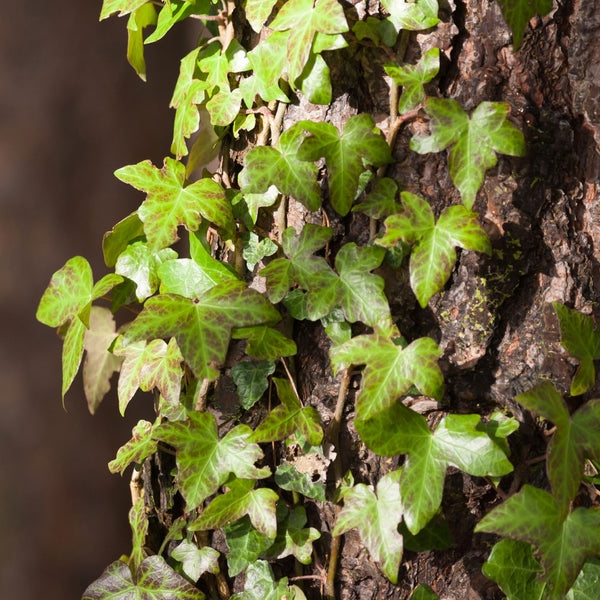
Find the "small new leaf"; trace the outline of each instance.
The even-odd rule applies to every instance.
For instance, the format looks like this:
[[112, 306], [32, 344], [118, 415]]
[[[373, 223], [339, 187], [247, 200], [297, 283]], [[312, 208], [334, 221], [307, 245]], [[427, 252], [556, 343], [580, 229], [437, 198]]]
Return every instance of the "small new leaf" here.
[[360, 176], [368, 164], [379, 167], [392, 161], [389, 147], [369, 114], [359, 114], [347, 120], [342, 135], [334, 125], [322, 122], [302, 121], [297, 124], [312, 134], [304, 140], [298, 152], [298, 156], [301, 160], [312, 161], [325, 157], [330, 176], [329, 183], [331, 202], [338, 213], [344, 217], [349, 211], [357, 192]]
[[411, 287], [423, 309], [431, 297], [442, 289], [449, 278], [456, 261], [456, 246], [490, 254], [491, 246], [487, 235], [479, 223], [477, 214], [462, 205], [451, 206], [444, 209], [436, 223], [432, 209], [424, 199], [408, 192], [403, 192], [401, 196], [404, 209], [401, 213], [390, 216], [385, 221], [386, 231], [384, 236], [376, 241], [385, 247], [395, 247], [401, 239], [413, 246], [409, 263]]
[[553, 305], [558, 317], [561, 334], [561, 343], [569, 353], [581, 362], [571, 384], [570, 394], [574, 396], [585, 393], [595, 384], [595, 370], [593, 361], [600, 358], [600, 326], [594, 329], [594, 323], [592, 317], [566, 307], [555, 301]]
[[144, 225], [144, 230], [151, 251], [156, 252], [173, 244], [178, 239], [177, 232], [178, 226], [183, 225], [190, 231], [196, 231], [204, 218], [227, 231], [232, 231], [234, 227], [231, 205], [227, 200], [223, 188], [210, 178], [201, 179], [189, 185], [185, 186], [185, 166], [181, 163], [167, 156], [162, 169], [158, 169], [148, 160], [121, 168], [115, 172], [116, 177], [148, 195], [138, 210], [138, 214]]
[[416, 31], [426, 29], [433, 27], [439, 22], [438, 13], [438, 4], [437, 0], [382, 0], [382, 5], [390, 14], [389, 20], [394, 26], [397, 33], [401, 30]]
[[231, 376], [236, 386], [242, 407], [247, 410], [253, 406], [262, 396], [269, 386], [268, 376], [272, 374], [275, 370], [275, 363], [271, 361], [261, 361], [257, 362], [243, 361], [231, 368]]
[[141, 419], [135, 426], [132, 431], [132, 439], [119, 449], [117, 453], [116, 458], [109, 463], [108, 467], [111, 473], [123, 473], [128, 466], [132, 463], [141, 464], [145, 459], [156, 451], [157, 447], [157, 442], [153, 438], [153, 425], [149, 422]]
[[232, 595], [230, 600], [283, 600], [295, 597], [294, 590], [287, 585], [287, 576], [276, 582], [272, 569], [269, 564], [263, 560], [258, 560], [248, 566], [244, 584], [244, 592]]
[[556, 427], [556, 431], [547, 449], [547, 467], [548, 477], [559, 506], [566, 510], [578, 491], [583, 475], [585, 459], [589, 457], [600, 461], [600, 441], [597, 434], [600, 429], [600, 399], [590, 400], [571, 415], [567, 406], [558, 392], [550, 382], [545, 382], [516, 397], [517, 401], [528, 409], [553, 422]]
[[215, 493], [227, 480], [231, 473], [242, 479], [254, 479], [266, 477], [271, 473], [268, 467], [260, 469], [253, 464], [264, 456], [258, 445], [249, 441], [251, 430], [246, 424], [237, 426], [220, 439], [215, 418], [211, 413], [191, 412], [189, 416], [189, 422], [178, 422], [164, 423], [155, 430], [155, 437], [176, 447], [178, 468], [177, 479], [178, 485], [186, 501], [188, 511], [196, 508], [209, 496]]
[[176, 560], [182, 563], [182, 568], [184, 573], [191, 581], [196, 582], [204, 572], [216, 574], [220, 572], [218, 561], [219, 553], [218, 551], [208, 546], [200, 548], [191, 542], [184, 540], [171, 552], [171, 557]]
[[393, 583], [397, 582], [398, 569], [402, 558], [403, 548], [403, 540], [398, 531], [398, 525], [402, 519], [403, 508], [398, 478], [401, 472], [397, 471], [389, 474], [380, 479], [375, 493], [372, 487], [362, 484], [358, 484], [344, 492], [344, 505], [338, 516], [333, 535], [340, 535], [352, 528], [357, 528], [363, 542], [375, 560], [381, 563], [382, 570], [386, 577]]
[[147, 558], [142, 561], [134, 576], [129, 566], [120, 560], [111, 563], [97, 580], [92, 583], [83, 593], [82, 600], [105, 600], [109, 598], [113, 600], [171, 600], [175, 597], [179, 600], [204, 600], [204, 594], [171, 568], [161, 556], [155, 555]]
[[542, 579], [550, 587], [544, 596], [545, 600], [562, 600], [574, 582], [587, 559], [600, 553], [600, 513], [599, 509], [577, 508], [567, 516], [551, 494], [526, 484], [521, 491], [493, 510], [476, 526], [475, 530], [492, 533], [531, 543], [538, 547], [544, 572]]
[[277, 388], [279, 398], [282, 404], [273, 409], [255, 430], [250, 437], [250, 441], [262, 443], [285, 439], [298, 430], [311, 445], [316, 446], [322, 442], [323, 434], [318, 411], [313, 407], [302, 407], [294, 393], [288, 380], [273, 378]]
[[431, 136], [414, 135], [410, 143], [410, 148], [421, 154], [440, 151], [450, 146], [449, 159], [450, 174], [454, 183], [461, 193], [463, 204], [470, 210], [475, 202], [477, 192], [482, 184], [485, 171], [495, 165], [497, 161], [496, 152], [516, 156], [523, 156], [525, 152], [524, 135], [506, 118], [510, 108], [507, 103], [489, 102], [482, 102], [473, 112], [470, 118], [458, 103], [451, 99], [428, 98], [425, 109], [431, 118], [430, 125]]

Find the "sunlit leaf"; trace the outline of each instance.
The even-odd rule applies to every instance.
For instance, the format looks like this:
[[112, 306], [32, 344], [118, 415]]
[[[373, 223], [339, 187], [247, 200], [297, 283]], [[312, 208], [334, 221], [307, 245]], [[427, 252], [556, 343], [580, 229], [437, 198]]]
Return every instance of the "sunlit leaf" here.
[[325, 485], [321, 482], [313, 482], [310, 473], [300, 473], [292, 464], [282, 464], [278, 466], [274, 476], [276, 484], [282, 489], [297, 492], [308, 498], [312, 498], [324, 502], [326, 501], [326, 492]]
[[130, 14], [127, 26], [128, 36], [127, 57], [128, 61], [143, 81], [146, 81], [146, 66], [144, 56], [144, 52], [143, 29], [148, 26], [156, 24], [157, 18], [156, 10], [151, 2], [147, 2]]
[[244, 592], [232, 595], [230, 600], [282, 600], [295, 598], [293, 590], [287, 585], [287, 576], [276, 582], [273, 572], [269, 564], [263, 560], [258, 560], [248, 566], [244, 586]]
[[153, 425], [149, 422], [141, 419], [135, 426], [132, 431], [132, 439], [119, 449], [115, 459], [110, 462], [108, 466], [111, 473], [123, 473], [128, 466], [132, 463], [141, 464], [145, 459], [156, 451], [157, 447], [157, 442], [153, 438]]
[[192, 581], [197, 581], [203, 573], [207, 572], [215, 574], [220, 572], [218, 561], [220, 555], [218, 551], [208, 546], [200, 548], [193, 543], [184, 539], [171, 553], [171, 557], [182, 563], [182, 569], [186, 576]]
[[100, 21], [106, 18], [119, 11], [119, 16], [123, 16], [137, 9], [148, 2], [148, 0], [104, 0], [103, 3], [100, 16]]

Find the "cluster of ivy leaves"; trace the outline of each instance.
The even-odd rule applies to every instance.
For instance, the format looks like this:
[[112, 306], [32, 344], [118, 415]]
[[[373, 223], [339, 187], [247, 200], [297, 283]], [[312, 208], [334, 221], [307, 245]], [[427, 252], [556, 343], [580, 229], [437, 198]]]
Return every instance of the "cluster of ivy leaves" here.
[[[300, 121], [280, 134], [282, 111], [300, 93], [319, 105], [333, 100], [329, 69], [322, 55], [362, 41], [393, 51], [402, 31], [425, 30], [438, 23], [438, 0], [381, 0], [386, 16], [350, 23], [338, 0], [247, 0], [240, 2], [213, 0], [104, 0], [101, 16], [128, 15], [128, 60], [145, 79], [144, 45], [157, 41], [184, 19], [202, 20], [206, 33], [182, 60], [171, 104], [175, 112], [171, 154], [159, 168], [147, 160], [118, 169], [115, 176], [146, 195], [139, 208], [104, 235], [104, 263], [114, 271], [95, 282], [88, 260], [75, 256], [53, 275], [36, 312], [41, 323], [57, 328], [63, 340], [63, 398], [83, 362], [84, 390], [92, 414], [109, 390], [111, 376], [117, 371], [119, 411], [123, 414], [138, 389], [156, 392], [156, 421], [140, 421], [109, 467], [116, 474], [141, 465], [162, 446], [176, 452], [175, 486], [185, 501], [185, 511], [168, 532], [161, 552], [149, 556], [146, 544], [149, 522], [142, 497], [129, 512], [133, 539], [130, 555], [112, 563], [84, 593], [84, 599], [128, 598], [153, 599], [205, 597], [197, 584], [207, 574], [245, 575], [244, 591], [232, 596], [238, 600], [304, 598], [300, 586], [286, 577], [277, 580], [268, 561], [293, 556], [300, 565], [310, 565], [320, 532], [309, 525], [304, 502], [340, 502], [334, 538], [354, 528], [389, 580], [396, 584], [404, 548], [421, 548], [427, 533], [438, 529], [445, 473], [450, 465], [476, 477], [500, 478], [512, 471], [507, 438], [518, 426], [516, 420], [497, 412], [484, 423], [478, 415], [446, 414], [432, 432], [426, 418], [401, 402], [408, 393], [441, 399], [445, 385], [438, 361], [442, 351], [432, 338], [405, 339], [392, 318], [383, 278], [375, 272], [397, 247], [409, 253], [410, 285], [421, 307], [445, 287], [456, 262], [456, 247], [489, 254], [492, 246], [472, 207], [486, 171], [497, 163], [497, 154], [523, 155], [524, 137], [508, 119], [508, 105], [484, 101], [469, 115], [452, 99], [427, 97], [423, 88], [439, 71], [439, 50], [430, 50], [414, 65], [390, 62], [384, 66], [392, 84], [403, 89], [391, 120], [421, 109], [429, 121], [429, 135], [414, 135], [409, 147], [420, 155], [447, 150], [449, 171], [463, 202], [444, 209], [437, 219], [427, 201], [380, 174], [393, 160], [389, 144], [368, 113], [349, 118], [342, 130], [327, 122]], [[478, 529], [507, 537], [495, 546], [484, 570], [511, 599], [581, 597], [597, 587], [600, 515], [594, 508], [570, 509], [584, 477], [585, 460], [600, 462], [598, 401], [589, 402], [572, 415], [551, 383], [544, 383], [516, 399], [557, 427], [546, 456], [551, 493], [527, 486], [479, 522]], [[326, 439], [321, 415], [300, 397], [285, 361], [298, 351], [281, 320], [283, 313], [296, 320], [320, 321], [331, 340], [330, 362], [340, 378], [362, 373], [353, 422], [363, 443], [380, 456], [404, 455], [402, 466], [381, 478], [375, 487], [353, 482], [352, 476], [336, 481], [335, 497], [292, 461], [266, 466], [263, 452], [275, 442], [295, 442], [304, 455], [328, 464]], [[284, 225], [273, 239], [256, 225], [261, 212], [285, 225], [285, 198], [291, 197], [313, 212], [321, 210], [323, 195], [318, 162], [326, 167], [328, 201], [341, 218], [356, 210], [384, 223], [384, 233], [365, 246], [347, 243], [331, 254], [332, 228], [308, 224], [300, 231]], [[600, 357], [600, 336], [588, 318], [557, 305], [564, 347], [581, 362], [571, 392], [579, 395], [595, 382], [593, 361]], [[221, 376], [232, 339], [245, 341], [244, 355], [230, 370], [240, 400], [235, 422], [222, 424], [207, 406], [207, 388]], [[552, 8], [547, 1], [500, 0], [518, 47], [529, 18]], [[228, 140], [242, 136], [260, 141], [245, 153], [243, 168], [235, 178], [227, 169]], [[261, 38], [252, 48], [244, 48], [234, 29], [236, 9]], [[228, 550], [222, 558], [201, 533], [222, 529]], [[122, 309], [134, 310], [136, 317], [118, 328], [113, 314]], [[183, 257], [174, 249], [182, 226], [187, 231], [188, 251]], [[220, 154], [222, 160], [216, 172], [196, 171]], [[263, 294], [246, 283], [255, 274], [265, 279]], [[419, 585], [413, 599], [436, 598], [432, 590]], [[251, 428], [246, 415], [262, 414], [259, 424]]]

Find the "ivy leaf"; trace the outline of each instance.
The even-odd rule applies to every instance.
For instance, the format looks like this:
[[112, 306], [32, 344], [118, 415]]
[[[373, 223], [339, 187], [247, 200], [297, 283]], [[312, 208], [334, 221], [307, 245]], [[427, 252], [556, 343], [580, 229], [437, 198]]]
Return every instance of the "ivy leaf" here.
[[595, 384], [595, 370], [593, 361], [600, 358], [600, 327], [594, 329], [594, 323], [592, 317], [566, 307], [558, 302], [554, 302], [553, 306], [557, 314], [561, 333], [561, 341], [564, 348], [573, 356], [579, 360], [580, 364], [572, 381], [570, 392], [573, 396], [583, 394]]
[[541, 565], [544, 570], [543, 580], [550, 588], [544, 598], [548, 600], [561, 600], [575, 581], [587, 558], [598, 555], [600, 551], [600, 511], [596, 509], [577, 508], [567, 516], [551, 494], [526, 484], [521, 491], [490, 512], [475, 528], [476, 532], [480, 531], [492, 533], [531, 543], [539, 548], [541, 559]]
[[83, 367], [83, 382], [84, 392], [90, 413], [94, 414], [104, 397], [110, 389], [110, 379], [113, 373], [120, 370], [122, 359], [107, 350], [117, 336], [116, 327], [111, 311], [107, 308], [93, 306], [90, 313], [90, 328], [84, 332], [84, 348], [86, 352], [86, 356]]
[[196, 582], [202, 574], [207, 572], [215, 574], [220, 572], [218, 561], [219, 553], [218, 551], [208, 546], [199, 548], [194, 543], [184, 540], [170, 553], [172, 558], [182, 563], [182, 568], [184, 573], [191, 581]]
[[443, 390], [443, 377], [437, 361], [442, 351], [430, 337], [419, 338], [404, 348], [395, 344], [393, 339], [376, 334], [356, 336], [340, 346], [332, 348], [330, 355], [331, 361], [336, 370], [342, 365], [356, 365], [365, 364], [361, 388], [356, 404], [357, 416], [364, 421], [372, 418], [376, 413], [392, 406], [396, 399], [405, 394], [414, 385], [423, 394], [440, 400]]
[[243, 193], [265, 193], [271, 185], [275, 185], [281, 194], [291, 196], [306, 206], [310, 211], [317, 211], [321, 203], [321, 192], [317, 180], [318, 168], [313, 164], [297, 157], [298, 150], [305, 136], [302, 129], [296, 124], [282, 134], [277, 147], [265, 146], [258, 146], [251, 149], [246, 155], [244, 161], [245, 165], [239, 176], [240, 187]]
[[378, 484], [376, 494], [371, 486], [358, 484], [343, 493], [344, 505], [339, 514], [333, 532], [333, 536], [340, 535], [353, 528], [357, 528], [363, 542], [375, 560], [381, 563], [382, 572], [394, 585], [397, 581], [398, 571], [403, 551], [403, 540], [397, 529], [402, 517], [403, 508], [398, 479], [401, 471], [396, 471], [381, 478]]
[[289, 381], [278, 378], [272, 378], [276, 385], [281, 404], [272, 410], [261, 424], [254, 431], [249, 439], [255, 442], [261, 443], [285, 439], [298, 430], [306, 438], [311, 445], [316, 446], [322, 442], [323, 434], [318, 411], [313, 406], [303, 407], [293, 391]]
[[292, 464], [282, 464], [277, 467], [274, 477], [276, 485], [285, 490], [297, 492], [308, 498], [312, 498], [324, 502], [326, 501], [326, 492], [325, 485], [321, 482], [313, 482], [311, 474], [307, 473], [300, 473]]
[[196, 231], [203, 217], [227, 231], [232, 231], [234, 227], [231, 207], [221, 186], [212, 179], [206, 178], [185, 186], [185, 166], [179, 162], [167, 156], [162, 169], [158, 169], [148, 160], [121, 168], [115, 172], [117, 178], [146, 193], [147, 197], [137, 211], [144, 224], [144, 230], [151, 251], [156, 252], [177, 242], [177, 227], [182, 224], [190, 231]]
[[375, 415], [370, 419], [356, 419], [355, 425], [362, 439], [372, 450], [381, 455], [409, 454], [405, 461], [400, 484], [404, 507], [404, 518], [410, 533], [417, 534], [435, 514], [441, 504], [445, 475], [448, 466], [454, 466], [474, 476], [502, 476], [513, 470], [503, 450], [480, 426], [480, 417], [476, 415], [451, 415], [444, 417], [435, 431], [431, 432], [425, 418], [398, 401], [388, 409]]
[[403, 87], [403, 92], [399, 102], [398, 109], [399, 114], [403, 114], [419, 106], [425, 100], [424, 84], [432, 80], [438, 73], [440, 64], [439, 61], [439, 48], [433, 48], [424, 54], [415, 66], [408, 65], [400, 66], [390, 63], [384, 64], [384, 68], [387, 73], [395, 83]]
[[246, 353], [255, 359], [269, 361], [274, 361], [281, 357], [294, 356], [298, 350], [294, 341], [286, 337], [279, 331], [270, 327], [264, 326], [241, 327], [233, 329], [232, 336], [235, 339], [247, 339]]
[[296, 81], [296, 83], [310, 103], [325, 105], [330, 104], [332, 97], [332, 87], [329, 67], [323, 58], [318, 54], [311, 54], [302, 74]]
[[390, 14], [389, 20], [394, 26], [398, 34], [401, 29], [412, 31], [427, 29], [436, 25], [440, 21], [437, 17], [438, 11], [438, 5], [437, 0], [418, 0], [414, 1], [406, 0], [382, 0], [382, 5]]
[[337, 254], [334, 262], [339, 275], [339, 283], [341, 290], [340, 304], [348, 321], [353, 322], [359, 321], [376, 329], [391, 329], [393, 325], [388, 302], [384, 290], [385, 281], [379, 276], [369, 272], [380, 266], [385, 254], [385, 249], [376, 247], [358, 247], [355, 243], [344, 244]]
[[106, 19], [116, 12], [119, 12], [119, 16], [123, 16], [136, 10], [149, 1], [147, 0], [104, 0], [100, 16], [100, 20]]
[[424, 199], [408, 192], [401, 192], [404, 212], [388, 217], [385, 222], [386, 234], [376, 242], [387, 247], [395, 247], [401, 239], [413, 245], [409, 264], [411, 286], [421, 306], [425, 308], [430, 298], [442, 289], [450, 276], [456, 260], [455, 246], [491, 254], [491, 246], [487, 235], [479, 223], [477, 213], [469, 210], [463, 205], [451, 206], [444, 209], [436, 223], [431, 207]]
[[201, 530], [217, 529], [233, 522], [247, 515], [255, 529], [264, 536], [274, 539], [277, 533], [276, 503], [279, 498], [275, 492], [268, 488], [253, 489], [255, 484], [253, 480], [243, 479], [237, 479], [227, 484], [230, 489], [225, 494], [219, 495], [205, 508], [202, 513], [190, 526], [190, 530], [194, 531]]
[[235, 365], [231, 370], [231, 376], [236, 386], [242, 407], [247, 410], [253, 406], [262, 396], [269, 386], [268, 376], [272, 374], [275, 370], [275, 363], [270, 361], [262, 361], [256, 362], [244, 361]]
[[547, 449], [547, 472], [558, 505], [566, 511], [577, 492], [583, 476], [586, 455], [596, 460], [600, 460], [600, 441], [597, 436], [600, 426], [600, 399], [593, 400], [583, 405], [571, 416], [567, 406], [551, 382], [547, 381], [514, 398], [526, 408], [553, 422], [556, 426], [556, 431]]
[[278, 527], [277, 536], [273, 545], [269, 547], [265, 555], [268, 558], [272, 557], [280, 559], [293, 555], [301, 564], [310, 564], [312, 560], [313, 542], [321, 537], [319, 531], [312, 527], [304, 528], [307, 522], [306, 509], [302, 506], [295, 506], [290, 509], [282, 502], [278, 502], [277, 507], [277, 517]]
[[249, 193], [245, 194], [241, 197], [241, 201], [246, 205], [247, 212], [251, 220], [252, 227], [256, 224], [258, 217], [258, 212], [261, 207], [270, 207], [274, 205], [279, 197], [279, 193], [277, 187], [272, 185], [263, 193]]
[[[207, 291], [211, 287], [223, 282], [233, 280], [239, 280], [238, 276], [230, 266], [212, 257], [205, 236], [208, 224], [206, 222], [198, 231], [189, 233], [190, 255], [194, 262], [202, 269], [202, 286], [205, 286]], [[172, 274], [177, 277], [177, 272]], [[168, 284], [173, 286], [173, 281]]]
[[[217, 281], [199, 265], [192, 259], [185, 258], [166, 261], [160, 265], [157, 274], [161, 281], [161, 292], [177, 294], [190, 299], [196, 299], [200, 297], [207, 291], [216, 285]], [[221, 281], [236, 278], [228, 272], [226, 276], [222, 277], [219, 270], [218, 280]]]
[[402, 206], [396, 200], [396, 196], [398, 189], [396, 182], [390, 178], [382, 178], [376, 180], [375, 184], [372, 190], [367, 194], [362, 202], [353, 206], [352, 211], [358, 211], [378, 220], [397, 213], [402, 210]]
[[145, 241], [138, 241], [128, 245], [126, 249], [120, 254], [116, 262], [115, 269], [116, 273], [133, 281], [136, 286], [136, 297], [140, 303], [150, 296], [155, 293], [158, 288], [159, 282], [158, 269], [163, 262], [177, 258], [177, 254], [172, 248], [165, 248], [156, 252], [152, 252]]
[[128, 466], [132, 463], [141, 464], [145, 459], [156, 451], [157, 447], [157, 442], [153, 438], [153, 425], [149, 422], [141, 419], [135, 426], [132, 431], [132, 439], [119, 449], [115, 459], [108, 463], [108, 467], [111, 473], [123, 473]]
[[235, 594], [231, 596], [231, 600], [285, 600], [285, 598], [295, 598], [294, 591], [295, 585], [290, 588], [287, 584], [287, 576], [276, 582], [270, 565], [265, 560], [258, 560], [249, 565], [246, 574], [244, 585], [244, 591], [239, 594]]
[[185, 140], [198, 130], [200, 123], [200, 112], [198, 106], [205, 101], [205, 90], [209, 87], [209, 83], [201, 79], [197, 65], [197, 61], [200, 47], [193, 50], [181, 60], [179, 74], [170, 103], [170, 108], [175, 108], [174, 130], [171, 151], [178, 158], [189, 154]]
[[543, 570], [539, 562], [534, 558], [532, 545], [526, 542], [509, 539], [504, 539], [495, 544], [488, 559], [482, 567], [483, 573], [498, 584], [506, 596], [508, 600], [542, 600], [547, 589], [547, 585], [538, 579]]
[[244, 0], [244, 6], [245, 12], [248, 22], [256, 33], [260, 33], [263, 25], [267, 20], [271, 13], [277, 1], [278, 0]]
[[162, 339], [156, 339], [148, 343], [142, 340], [123, 347], [122, 338], [117, 341], [113, 350], [116, 355], [124, 358], [119, 378], [118, 389], [119, 409], [122, 416], [138, 388], [147, 392], [157, 387], [162, 397], [169, 403], [174, 404], [179, 403], [182, 373], [181, 365], [183, 358], [174, 337], [169, 341], [168, 346]]
[[341, 33], [348, 31], [348, 27], [342, 6], [335, 0], [289, 0], [279, 11], [269, 27], [275, 31], [290, 31], [287, 46], [287, 55], [289, 79], [291, 85], [300, 76], [305, 65], [308, 61], [314, 36], [318, 32], [329, 34]]
[[277, 252], [278, 247], [272, 240], [267, 237], [259, 241], [258, 235], [252, 232], [250, 232], [242, 237], [244, 242], [242, 254], [246, 262], [249, 271], [253, 271], [256, 264], [267, 256], [271, 256]]
[[135, 211], [120, 221], [108, 232], [104, 234], [102, 243], [103, 255], [106, 266], [111, 268], [115, 266], [118, 258], [122, 252], [126, 250], [129, 244], [144, 236], [143, 228], [143, 224], [136, 211]]
[[113, 600], [171, 600], [176, 597], [180, 600], [201, 600], [205, 598], [204, 594], [170, 567], [161, 556], [155, 555], [147, 558], [142, 561], [134, 576], [127, 564], [120, 560], [111, 563], [98, 579], [91, 584], [84, 592], [81, 600], [105, 600], [109, 598]]
[[273, 544], [274, 540], [259, 533], [251, 524], [249, 517], [246, 516], [241, 519], [229, 525], [223, 527], [229, 552], [227, 556], [228, 572], [230, 577], [234, 577], [249, 566], [256, 562], [259, 556], [268, 548]]
[[239, 73], [248, 70], [250, 66], [245, 50], [237, 40], [233, 39], [224, 52], [219, 41], [214, 41], [207, 46], [202, 48], [198, 56], [198, 67], [206, 75], [206, 79], [211, 90], [218, 88], [220, 92], [231, 92], [228, 77], [230, 73]]
[[322, 122], [301, 121], [298, 125], [312, 134], [304, 140], [298, 152], [298, 156], [301, 160], [312, 161], [325, 157], [330, 176], [329, 183], [331, 199], [334, 209], [344, 217], [350, 210], [352, 202], [356, 195], [360, 176], [366, 165], [380, 166], [392, 161], [390, 149], [375, 124], [372, 116], [368, 114], [361, 114], [352, 117], [346, 122], [342, 136], [334, 125]]
[[70, 387], [79, 369], [83, 357], [84, 347], [85, 326], [79, 318], [74, 317], [71, 321], [66, 332], [63, 344], [62, 353], [62, 394], [63, 402], [66, 393]]
[[132, 570], [136, 572], [145, 557], [144, 547], [148, 531], [149, 523], [145, 507], [144, 498], [140, 497], [131, 508], [128, 516], [130, 525], [132, 532], [132, 551], [129, 561], [129, 565]]
[[497, 163], [496, 152], [516, 156], [522, 156], [526, 153], [523, 135], [506, 117], [510, 109], [509, 104], [494, 102], [482, 102], [473, 112], [470, 118], [458, 103], [451, 99], [428, 98], [424, 108], [431, 118], [430, 125], [431, 135], [426, 137], [416, 135], [411, 139], [410, 148], [421, 154], [440, 151], [450, 146], [449, 159], [450, 174], [454, 183], [461, 193], [463, 204], [470, 210], [475, 202], [477, 192], [482, 184], [485, 172]]
[[212, 3], [208, 0], [194, 0], [191, 2], [188, 0], [168, 0], [162, 8], [159, 14], [156, 29], [146, 40], [146, 44], [150, 44], [163, 38], [176, 23], [182, 21], [192, 14], [206, 14], [209, 10]]
[[259, 273], [267, 279], [267, 294], [272, 303], [276, 303], [282, 300], [292, 286], [296, 283], [302, 288], [308, 290], [307, 301], [307, 315], [309, 319], [315, 320], [325, 316], [330, 313], [339, 301], [339, 280], [324, 258], [313, 254], [327, 244], [333, 229], [310, 224], [306, 224], [298, 236], [293, 227], [289, 227], [284, 231], [282, 247], [287, 258], [279, 258], [272, 261], [264, 268]]
[[197, 507], [209, 496], [215, 493], [227, 480], [231, 472], [241, 479], [254, 479], [266, 477], [271, 473], [268, 467], [259, 469], [253, 464], [264, 456], [258, 445], [248, 440], [251, 430], [247, 425], [240, 425], [232, 429], [220, 440], [215, 418], [211, 413], [189, 412], [189, 422], [180, 422], [164, 423], [155, 430], [155, 437], [176, 447], [178, 472], [177, 477], [178, 485], [186, 501], [188, 511]]
[[156, 24], [157, 19], [157, 15], [153, 4], [148, 2], [140, 7], [130, 14], [127, 25], [128, 36], [127, 57], [128, 61], [142, 80], [146, 82], [146, 67], [144, 55], [143, 29], [148, 26]]
[[431, 588], [425, 584], [419, 584], [415, 589], [411, 595], [410, 600], [439, 600], [439, 598]]
[[552, 0], [498, 0], [504, 17], [513, 34], [513, 46], [515, 50], [520, 46], [524, 32], [530, 20], [537, 14], [543, 16], [549, 13], [552, 9]]
[[197, 378], [215, 379], [219, 373], [218, 368], [223, 364], [229, 344], [232, 327], [256, 325], [276, 322], [281, 318], [275, 309], [264, 297], [241, 281], [229, 280], [214, 286], [196, 300], [191, 300], [175, 294], [162, 294], [148, 299], [143, 309], [124, 334], [124, 344], [139, 340], [171, 337], [175, 337], [182, 354]]

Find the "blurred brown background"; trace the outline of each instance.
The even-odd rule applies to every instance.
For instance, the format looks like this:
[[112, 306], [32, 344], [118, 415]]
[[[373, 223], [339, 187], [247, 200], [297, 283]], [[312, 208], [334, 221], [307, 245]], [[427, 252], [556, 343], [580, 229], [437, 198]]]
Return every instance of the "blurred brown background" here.
[[142, 195], [113, 178], [116, 168], [150, 158], [158, 165], [169, 152], [173, 114], [168, 105], [185, 45], [179, 28], [147, 53], [149, 83], [144, 84], [126, 62], [126, 18], [98, 22], [101, 1], [75, 3], [64, 0], [31, 0], [27, 2], [5, 2], [0, 17], [0, 301], [4, 325], [0, 353], [0, 587], [4, 598], [59, 600], [79, 598], [83, 590], [112, 561], [131, 549], [127, 518], [129, 495], [127, 479], [109, 474], [106, 464], [129, 437], [133, 423], [148, 411], [143, 397], [133, 401], [125, 420], [119, 416], [114, 396], [106, 400], [94, 418], [87, 411], [79, 376], [66, 398], [66, 413], [61, 406], [61, 343], [54, 331], [34, 321], [37, 304], [51, 276], [70, 257], [79, 254], [90, 260], [96, 280], [107, 271], [102, 263], [101, 234], [137, 207]]

